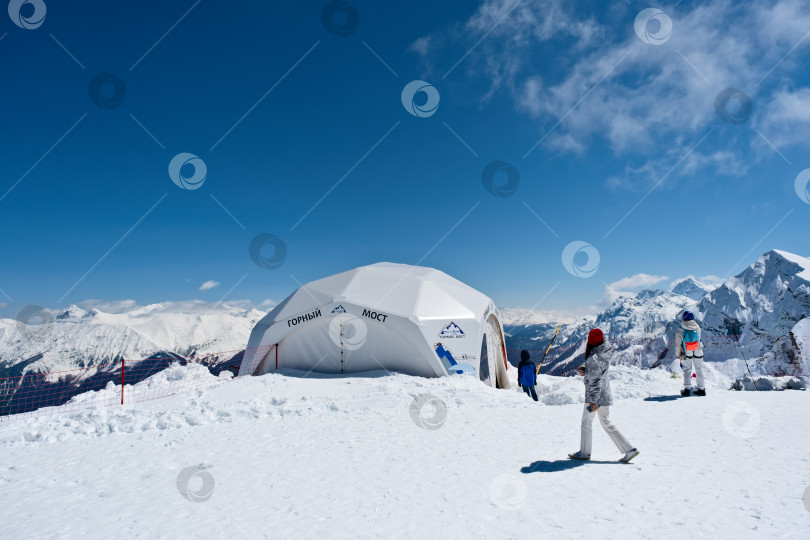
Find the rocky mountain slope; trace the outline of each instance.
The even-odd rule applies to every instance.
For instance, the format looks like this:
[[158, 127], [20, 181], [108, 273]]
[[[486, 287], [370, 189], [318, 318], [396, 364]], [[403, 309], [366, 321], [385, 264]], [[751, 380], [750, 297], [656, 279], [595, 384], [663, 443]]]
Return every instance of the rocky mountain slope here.
[[[600, 327], [617, 347], [616, 363], [650, 367], [662, 365], [676, 371], [673, 340], [682, 312], [686, 309], [693, 311], [702, 328], [706, 359], [729, 376], [735, 377], [750, 369], [755, 372], [779, 375], [808, 375], [809, 366], [799, 350], [800, 336], [806, 334], [807, 322], [798, 323], [810, 316], [810, 259], [782, 251], [772, 249], [739, 274], [729, 279], [713, 290], [691, 278], [678, 282], [671, 291], [645, 290], [632, 297], [620, 297], [593, 319], [564, 325], [547, 360], [546, 371], [557, 374], [570, 374], [581, 361], [587, 332], [593, 327]], [[551, 322], [540, 324], [505, 324], [508, 345], [515, 349], [510, 359], [522, 348], [543, 352], [557, 327]]]

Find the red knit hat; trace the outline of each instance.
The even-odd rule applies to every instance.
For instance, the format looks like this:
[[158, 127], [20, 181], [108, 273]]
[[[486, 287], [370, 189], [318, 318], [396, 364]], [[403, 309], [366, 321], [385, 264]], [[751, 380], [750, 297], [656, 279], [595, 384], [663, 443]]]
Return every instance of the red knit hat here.
[[596, 328], [589, 332], [587, 341], [589, 345], [594, 346], [598, 346], [604, 342], [604, 337], [603, 333], [600, 329]]

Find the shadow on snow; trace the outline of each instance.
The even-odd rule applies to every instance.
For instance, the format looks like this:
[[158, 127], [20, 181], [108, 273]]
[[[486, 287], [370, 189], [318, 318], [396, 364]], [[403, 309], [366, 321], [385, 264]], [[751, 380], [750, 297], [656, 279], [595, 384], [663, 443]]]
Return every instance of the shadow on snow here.
[[653, 396], [645, 398], [644, 397], [644, 401], [651, 402], [662, 402], [675, 401], [681, 399], [686, 396], [674, 395], [664, 395], [662, 396]]
[[533, 462], [532, 464], [521, 468], [522, 474], [529, 474], [539, 472], [559, 472], [572, 469], [583, 466], [590, 465], [606, 465], [610, 464], [615, 465], [620, 465], [619, 461], [606, 461], [563, 459], [562, 460], [550, 461], [542, 460]]

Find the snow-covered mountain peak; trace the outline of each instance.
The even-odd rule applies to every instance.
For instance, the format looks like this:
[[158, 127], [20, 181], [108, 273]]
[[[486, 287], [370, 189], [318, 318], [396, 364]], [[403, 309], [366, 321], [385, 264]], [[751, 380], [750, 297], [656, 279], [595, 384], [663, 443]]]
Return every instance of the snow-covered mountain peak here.
[[598, 315], [595, 324], [607, 334], [612, 336], [633, 337], [640, 337], [663, 327], [670, 321], [677, 317], [684, 308], [693, 303], [691, 298], [658, 289], [645, 289], [633, 297], [620, 297]]
[[728, 280], [716, 290], [723, 297], [735, 296], [741, 307], [751, 309], [762, 307], [769, 311], [768, 307], [772, 305], [774, 300], [785, 294], [793, 285], [794, 292], [797, 287], [810, 286], [810, 259], [783, 251], [771, 250], [760, 257], [751, 265], [740, 273]]
[[718, 336], [738, 335], [749, 356], [759, 356], [771, 348], [773, 340], [788, 333], [798, 321], [810, 314], [810, 259], [782, 251], [772, 250], [759, 257], [754, 263], [703, 298], [698, 305], [699, 317], [705, 332]]
[[688, 297], [695, 301], [698, 301], [711, 291], [714, 288], [695, 279], [691, 276], [690, 276], [675, 283], [671, 290], [675, 294]]
[[95, 315], [95, 309], [92, 313], [85, 310], [74, 304], [72, 304], [62, 311], [57, 314], [55, 318], [58, 320], [81, 319], [87, 317], [91, 317]]
[[793, 277], [798, 277], [806, 281], [810, 281], [810, 259], [805, 257], [780, 250], [772, 250], [767, 252], [760, 257], [751, 265], [732, 279], [744, 279], [759, 276], [772, 276], [776, 274], [781, 274]]
[[763, 258], [774, 259], [791, 263], [799, 267], [796, 273], [799, 277], [810, 282], [810, 258], [805, 257], [781, 250], [772, 250], [763, 255]]
[[650, 299], [655, 298], [659, 296], [666, 291], [659, 289], [644, 289], [636, 294], [635, 298], [640, 302], [643, 302]]

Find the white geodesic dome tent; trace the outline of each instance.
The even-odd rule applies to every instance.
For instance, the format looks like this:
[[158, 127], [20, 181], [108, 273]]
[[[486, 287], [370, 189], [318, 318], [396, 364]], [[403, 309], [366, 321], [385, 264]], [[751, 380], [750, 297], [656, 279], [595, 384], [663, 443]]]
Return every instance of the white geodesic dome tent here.
[[317, 280], [299, 288], [256, 324], [251, 334], [239, 371], [239, 376], [264, 374], [280, 369], [291, 369], [322, 373], [349, 373], [384, 370], [428, 377], [471, 374], [493, 387], [508, 388], [506, 353], [500, 316], [492, 300], [478, 291], [438, 270], [424, 267], [389, 263], [378, 263]]

